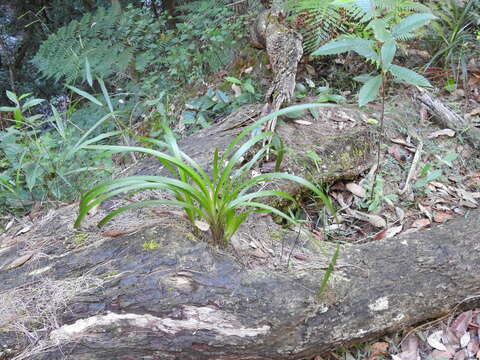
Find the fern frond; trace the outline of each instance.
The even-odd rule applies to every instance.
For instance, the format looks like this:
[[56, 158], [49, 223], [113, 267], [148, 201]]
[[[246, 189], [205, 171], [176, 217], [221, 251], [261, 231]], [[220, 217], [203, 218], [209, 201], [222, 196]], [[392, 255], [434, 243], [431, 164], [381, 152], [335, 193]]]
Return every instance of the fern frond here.
[[[310, 53], [329, 40], [346, 33], [349, 29], [348, 22], [354, 22], [360, 24], [366, 23], [372, 19], [374, 10], [379, 15], [383, 16], [386, 22], [395, 23], [404, 16], [413, 13], [426, 13], [431, 11], [428, 7], [418, 2], [410, 0], [361, 0], [353, 2], [346, 2], [343, 8], [339, 8], [333, 4], [333, 0], [287, 0], [286, 6], [296, 18], [301, 17], [302, 22], [306, 24], [297, 30], [303, 34], [305, 51]], [[409, 33], [400, 35], [401, 40], [413, 39], [414, 35]]]
[[333, 0], [287, 0], [284, 6], [292, 13], [292, 17], [300, 19], [305, 25], [298, 29], [304, 39], [304, 47], [306, 52], [310, 53], [324, 43], [340, 34], [347, 33], [347, 22], [353, 20], [363, 22], [362, 18], [366, 15], [362, 9], [354, 5], [350, 5], [344, 8], [339, 8], [333, 4]]

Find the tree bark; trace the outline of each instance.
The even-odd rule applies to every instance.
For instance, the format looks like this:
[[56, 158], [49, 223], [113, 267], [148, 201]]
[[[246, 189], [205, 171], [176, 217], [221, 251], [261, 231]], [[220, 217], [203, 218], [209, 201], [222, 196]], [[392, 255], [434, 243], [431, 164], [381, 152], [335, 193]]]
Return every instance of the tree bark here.
[[[278, 271], [263, 271], [243, 266], [234, 258], [190, 237], [187, 232], [176, 230], [168, 224], [101, 242], [62, 256], [40, 259], [33, 267], [25, 265], [13, 268], [6, 264], [0, 272], [0, 293], [4, 298], [9, 289], [35, 285], [38, 292], [44, 274], [36, 276], [30, 274], [49, 266], [48, 275], [58, 281], [71, 279], [89, 273], [106, 278], [103, 284], [88, 290], [70, 300], [58, 320], [60, 326], [51, 332], [42, 352], [29, 353], [28, 359], [62, 359], [64, 353], [71, 359], [140, 359], [148, 357], [155, 359], [300, 359], [370, 338], [445, 314], [460, 302], [480, 292], [480, 216], [477, 210], [465, 218], [460, 218], [426, 231], [343, 249], [327, 292], [318, 299], [317, 294], [329, 257]], [[145, 252], [141, 244], [152, 239], [159, 243], [159, 248]], [[15, 253], [15, 249], [1, 249], [0, 264]], [[16, 338], [0, 331], [0, 342], [4, 344]], [[465, 305], [478, 305], [477, 299]]]
[[[255, 22], [251, 28], [251, 36], [252, 44], [257, 47], [265, 47], [270, 61], [271, 69], [273, 73], [273, 79], [265, 97], [266, 105], [262, 115], [277, 111], [284, 105], [288, 104], [293, 97], [296, 83], [296, 76], [298, 64], [303, 54], [302, 37], [300, 34], [286, 26], [284, 22], [284, 12], [279, 6], [275, 5], [272, 8], [260, 13]], [[275, 131], [277, 119], [275, 116], [265, 127], [270, 131]]]

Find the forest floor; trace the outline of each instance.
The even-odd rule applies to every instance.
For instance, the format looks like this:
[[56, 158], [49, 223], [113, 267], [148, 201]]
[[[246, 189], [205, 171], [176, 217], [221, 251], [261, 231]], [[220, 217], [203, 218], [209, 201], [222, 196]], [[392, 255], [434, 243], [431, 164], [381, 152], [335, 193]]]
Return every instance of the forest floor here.
[[[334, 200], [341, 222], [328, 225], [321, 229], [316, 227], [319, 217], [306, 205], [305, 210], [313, 233], [321, 240], [329, 239], [354, 244], [394, 237], [400, 234], [426, 230], [436, 223], [445, 223], [458, 216], [469, 216], [472, 209], [478, 208], [480, 201], [480, 160], [477, 150], [466, 143], [462, 133], [446, 128], [440, 128], [424, 109], [418, 106], [408, 90], [403, 90], [390, 98], [386, 106], [386, 130], [382, 147], [379, 173], [373, 195], [370, 189], [376, 165], [365, 175], [356, 179], [337, 183], [330, 187], [329, 194]], [[339, 351], [317, 356], [315, 360], [325, 359], [344, 360], [375, 360], [391, 358], [395, 360], [444, 359], [480, 359], [480, 310], [461, 312], [462, 307], [460, 304], [447, 315], [366, 343], [362, 343]], [[467, 99], [464, 90], [460, 89], [452, 92], [441, 91], [436, 95], [453, 110], [471, 120], [474, 125], [480, 125], [480, 98], [478, 94], [478, 78], [472, 76], [475, 81], [472, 92]], [[371, 124], [377, 124], [378, 114], [373, 114]], [[372, 104], [379, 111], [380, 103]]]

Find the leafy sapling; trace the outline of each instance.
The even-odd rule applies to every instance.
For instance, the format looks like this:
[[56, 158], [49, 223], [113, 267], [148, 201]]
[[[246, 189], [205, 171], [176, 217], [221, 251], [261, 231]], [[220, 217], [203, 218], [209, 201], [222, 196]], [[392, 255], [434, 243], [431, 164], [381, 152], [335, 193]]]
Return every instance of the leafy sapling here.
[[[373, 30], [374, 40], [357, 37], [347, 37], [327, 43], [312, 53], [312, 55], [330, 55], [353, 51], [357, 53], [376, 66], [376, 74], [362, 74], [356, 78], [364, 83], [359, 92], [358, 102], [361, 107], [376, 99], [381, 93], [380, 141], [378, 143], [377, 156], [377, 169], [372, 183], [374, 187], [380, 168], [381, 147], [383, 135], [385, 107], [385, 89], [387, 81], [391, 77], [393, 81], [418, 86], [431, 86], [426, 78], [412, 70], [393, 63], [397, 50], [399, 42], [415, 38], [414, 32], [436, 18], [432, 13], [415, 13], [399, 21], [389, 16], [378, 6], [374, 0], [338, 0], [337, 2], [340, 6], [355, 7], [363, 11], [364, 15], [363, 19], [368, 22], [367, 28]], [[371, 191], [372, 199], [375, 191]]]
[[366, 58], [366, 60], [376, 65], [378, 74], [364, 74], [358, 77], [365, 82], [359, 93], [359, 105], [362, 106], [376, 99], [381, 89], [383, 93], [388, 74], [392, 76], [394, 81], [420, 86], [430, 86], [429, 81], [421, 75], [407, 68], [393, 64], [399, 41], [411, 39], [415, 37], [414, 31], [430, 22], [436, 17], [429, 13], [419, 13], [413, 14], [394, 24], [386, 20], [372, 0], [360, 1], [355, 2], [365, 13], [364, 19], [368, 19], [367, 27], [373, 30], [375, 40], [370, 40], [359, 37], [347, 37], [327, 43], [312, 53], [312, 55], [330, 55], [353, 51]]

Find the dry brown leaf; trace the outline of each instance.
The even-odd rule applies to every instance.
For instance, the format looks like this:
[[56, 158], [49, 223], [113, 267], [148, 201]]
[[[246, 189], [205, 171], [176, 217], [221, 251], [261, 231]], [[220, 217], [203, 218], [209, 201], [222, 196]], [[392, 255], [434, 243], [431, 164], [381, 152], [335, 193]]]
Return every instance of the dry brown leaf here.
[[101, 204], [102, 203], [99, 203], [97, 204], [90, 209], [87, 213], [88, 215], [93, 217], [94, 216], [98, 213], [98, 209], [100, 208]]
[[468, 354], [472, 356], [476, 354], [480, 349], [480, 345], [478, 336], [474, 333], [476, 332], [472, 330], [471, 333], [471, 339], [467, 347]]
[[373, 215], [364, 213], [358, 211], [352, 210], [351, 212], [352, 216], [358, 219], [369, 223], [375, 227], [379, 228], [383, 228], [386, 227], [386, 221], [381, 217], [377, 215]]
[[33, 255], [33, 253], [29, 253], [29, 254], [24, 255], [11, 262], [10, 264], [6, 266], [5, 270], [10, 270], [21, 266], [31, 259]]
[[473, 314], [474, 313], [470, 310], [460, 314], [451, 324], [450, 327], [455, 330], [457, 336], [460, 337], [467, 331], [469, 323], [472, 321]]
[[354, 356], [348, 351], [346, 351], [345, 354], [345, 360], [356, 360]]
[[429, 335], [427, 339], [428, 344], [435, 349], [441, 351], [447, 351], [447, 349], [445, 346], [441, 341], [443, 333], [443, 331], [442, 330], [438, 330]]
[[350, 182], [345, 185], [346, 189], [356, 196], [363, 198], [366, 196], [366, 192], [365, 189], [361, 186], [355, 183], [351, 182]]
[[300, 125], [304, 125], [307, 126], [312, 125], [312, 122], [304, 120], [294, 120], [293, 122]]
[[405, 218], [406, 215], [404, 210], [403, 209], [399, 207], [395, 207], [395, 212], [397, 216], [399, 221], [402, 222]]
[[388, 148], [388, 153], [397, 161], [402, 163], [406, 161], [409, 154], [405, 149], [405, 148], [397, 144], [394, 144]]
[[405, 339], [404, 339], [401, 345], [402, 352], [399, 354], [396, 356], [402, 360], [417, 360], [419, 356], [419, 340], [417, 336], [413, 334], [411, 334]]
[[432, 359], [435, 360], [442, 360], [449, 359], [453, 356], [451, 354], [445, 351], [433, 350], [433, 351], [431, 354]]
[[231, 88], [234, 92], [234, 95], [236, 98], [241, 96], [242, 95], [242, 91], [241, 87], [236, 84], [232, 84], [231, 87]]
[[384, 353], [386, 352], [389, 346], [389, 343], [385, 342], [377, 342], [369, 346], [370, 349], [377, 352]]
[[456, 190], [457, 194], [465, 200], [478, 206], [478, 203], [475, 198], [472, 192], [467, 191], [462, 189], [457, 188]]
[[261, 165], [261, 172], [264, 173], [273, 172], [275, 170], [276, 162], [274, 161], [269, 161], [271, 162], [266, 162]]
[[308, 74], [312, 75], [312, 76], [317, 74], [316, 70], [315, 69], [312, 65], [309, 64], [305, 64], [305, 69], [306, 69]]
[[354, 195], [349, 192], [345, 193], [344, 192], [344, 197], [345, 203], [349, 206], [351, 206], [353, 203], [354, 199]]
[[461, 336], [460, 341], [460, 347], [463, 348], [464, 348], [469, 344], [470, 340], [470, 333], [468, 332], [466, 332]]
[[480, 107], [478, 108], [476, 108], [470, 112], [466, 114], [465, 113], [465, 117], [469, 118], [472, 117], [479, 115], [480, 115]]
[[408, 148], [413, 148], [414, 150], [415, 146], [412, 143], [403, 139], [399, 138], [392, 138], [394, 139], [390, 139], [390, 141], [396, 144], [402, 145], [407, 147]]
[[454, 360], [464, 360], [468, 357], [467, 353], [465, 349], [461, 349], [463, 350], [458, 351], [455, 355], [453, 359]]
[[325, 235], [321, 232], [315, 229], [312, 229], [311, 232], [317, 240], [322, 241], [326, 240], [325, 239]]
[[338, 182], [334, 184], [330, 187], [330, 190], [341, 190], [341, 191], [345, 190], [345, 184], [342, 182]]
[[466, 200], [460, 200], [459, 205], [465, 207], [474, 209], [478, 207], [478, 203], [474, 203]]
[[459, 344], [460, 340], [456, 333], [456, 332], [453, 328], [449, 327], [446, 327], [442, 336], [442, 342], [447, 346], [456, 346]]
[[203, 221], [197, 220], [195, 220], [194, 223], [197, 228], [204, 232], [208, 231], [210, 228], [209, 224]]
[[480, 185], [480, 173], [477, 173], [473, 175], [470, 178], [470, 179], [473, 183], [478, 185], [479, 183]]
[[423, 124], [424, 123], [427, 121], [428, 117], [428, 111], [426, 107], [422, 106], [420, 109], [420, 120]]
[[433, 221], [438, 223], [442, 223], [452, 218], [452, 215], [449, 214], [445, 212], [435, 212], [433, 217]]
[[431, 222], [429, 219], [425, 218], [421, 218], [416, 220], [412, 223], [412, 227], [415, 228], [419, 229], [427, 226], [431, 224]]
[[260, 249], [255, 249], [251, 254], [252, 256], [262, 259], [264, 259], [268, 257], [268, 255]]
[[18, 231], [14, 236], [17, 236], [25, 233], [31, 230], [31, 227], [29, 226], [27, 226], [23, 228]]
[[136, 231], [141, 229], [143, 227], [135, 227], [137, 228], [133, 228], [121, 230], [117, 230], [107, 231], [102, 233], [102, 236], [107, 237], [116, 237], [122, 235], [128, 234]]
[[431, 213], [431, 211], [428, 207], [424, 206], [423, 205], [419, 203], [418, 206], [420, 210], [430, 221], [431, 222], [433, 217]]
[[386, 232], [385, 238], [389, 238], [393, 237], [401, 232], [403, 228], [403, 225], [399, 225], [399, 226], [389, 228]]
[[443, 129], [441, 130], [440, 130], [430, 133], [428, 136], [429, 139], [434, 138], [436, 138], [440, 136], [446, 136], [451, 137], [455, 136], [455, 131], [451, 129]]
[[11, 219], [7, 224], [5, 227], [5, 231], [7, 231], [13, 226], [15, 219]]
[[386, 229], [384, 230], [383, 230], [376, 234], [373, 238], [374, 241], [379, 240], [384, 239], [386, 235], [387, 229]]

